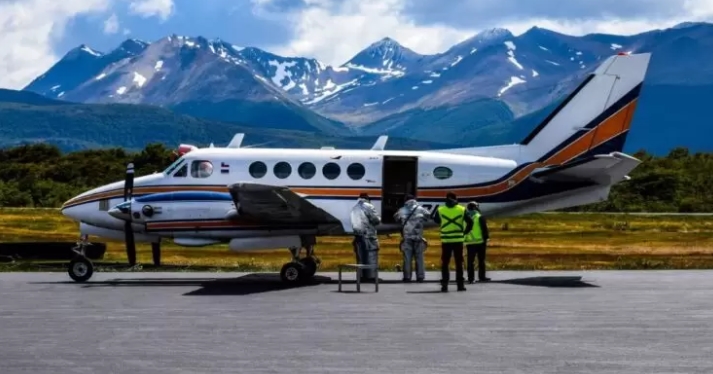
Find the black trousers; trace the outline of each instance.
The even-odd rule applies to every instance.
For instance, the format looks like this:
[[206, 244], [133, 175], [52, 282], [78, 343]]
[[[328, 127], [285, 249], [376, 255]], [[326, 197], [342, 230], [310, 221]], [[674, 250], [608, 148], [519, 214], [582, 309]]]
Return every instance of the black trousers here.
[[459, 243], [442, 243], [441, 246], [442, 251], [441, 262], [442, 262], [441, 266], [442, 278], [441, 283], [443, 286], [447, 286], [450, 280], [450, 270], [449, 268], [451, 257], [455, 257], [456, 273], [456, 281], [459, 286], [464, 285], [463, 268], [464, 259], [463, 256], [463, 242]]
[[479, 244], [470, 244], [466, 246], [467, 250], [467, 272], [469, 281], [474, 281], [474, 264], [475, 258], [477, 255], [478, 263], [478, 279], [483, 280], [485, 277], [485, 265], [486, 243], [481, 243]]

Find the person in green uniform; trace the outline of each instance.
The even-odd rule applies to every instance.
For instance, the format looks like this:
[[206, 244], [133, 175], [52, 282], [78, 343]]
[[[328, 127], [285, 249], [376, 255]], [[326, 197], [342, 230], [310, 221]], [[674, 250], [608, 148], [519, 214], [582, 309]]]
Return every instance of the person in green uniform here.
[[448, 292], [448, 286], [450, 275], [450, 260], [452, 256], [455, 257], [457, 291], [467, 291], [464, 285], [463, 266], [463, 250], [465, 233], [472, 231], [473, 221], [465, 212], [465, 208], [458, 203], [455, 193], [449, 192], [446, 196], [446, 205], [438, 207], [434, 221], [440, 225], [440, 233], [442, 254], [441, 259], [441, 270], [442, 274], [441, 287], [441, 292]]
[[476, 255], [478, 259], [478, 280], [484, 283], [491, 280], [485, 276], [485, 258], [486, 248], [489, 237], [489, 233], [486, 221], [481, 213], [477, 202], [473, 201], [467, 204], [466, 214], [471, 217], [472, 221], [474, 222], [472, 230], [465, 235], [465, 244], [467, 251], [467, 265], [468, 283], [472, 284], [475, 278], [474, 271], [474, 264]]

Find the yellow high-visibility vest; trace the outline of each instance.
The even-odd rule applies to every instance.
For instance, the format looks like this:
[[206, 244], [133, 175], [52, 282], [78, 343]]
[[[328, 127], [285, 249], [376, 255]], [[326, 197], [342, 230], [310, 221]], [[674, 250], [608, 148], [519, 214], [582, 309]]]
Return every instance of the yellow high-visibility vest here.
[[465, 208], [459, 204], [452, 207], [444, 206], [446, 205], [438, 207], [438, 211], [441, 220], [440, 229], [440, 238], [443, 243], [462, 243], [464, 240], [464, 218]]
[[480, 212], [476, 211], [473, 217], [473, 225], [472, 229], [469, 233], [465, 235], [465, 244], [479, 244], [484, 242], [481, 228], [479, 223], [479, 219], [481, 215]]

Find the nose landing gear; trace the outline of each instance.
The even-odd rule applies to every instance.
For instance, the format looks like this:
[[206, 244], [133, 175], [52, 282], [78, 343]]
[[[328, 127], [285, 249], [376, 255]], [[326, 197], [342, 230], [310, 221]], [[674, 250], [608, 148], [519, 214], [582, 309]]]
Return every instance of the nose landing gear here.
[[75, 253], [75, 257], [69, 262], [68, 271], [69, 276], [76, 282], [84, 282], [92, 277], [94, 270], [94, 265], [87, 257], [85, 251], [88, 244], [88, 235], [82, 235], [76, 246], [71, 250]]

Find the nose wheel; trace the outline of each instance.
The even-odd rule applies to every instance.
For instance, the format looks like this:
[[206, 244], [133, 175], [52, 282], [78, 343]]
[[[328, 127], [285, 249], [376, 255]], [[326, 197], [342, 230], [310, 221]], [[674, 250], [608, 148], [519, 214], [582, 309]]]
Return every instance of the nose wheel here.
[[88, 243], [88, 238], [86, 235], [82, 235], [74, 248], [72, 248], [76, 255], [70, 262], [68, 266], [68, 273], [71, 279], [80, 283], [86, 281], [92, 277], [94, 270], [94, 264], [86, 257], [85, 250], [86, 246]]

